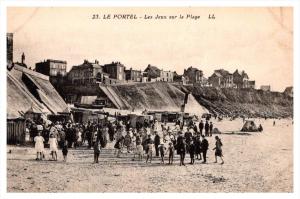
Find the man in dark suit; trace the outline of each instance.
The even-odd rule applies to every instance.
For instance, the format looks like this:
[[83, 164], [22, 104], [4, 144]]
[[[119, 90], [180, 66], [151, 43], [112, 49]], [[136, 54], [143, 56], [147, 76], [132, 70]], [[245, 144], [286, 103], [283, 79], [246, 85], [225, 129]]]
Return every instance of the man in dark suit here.
[[202, 136], [202, 132], [204, 127], [204, 124], [202, 120], [201, 120], [199, 124], [199, 129], [201, 137]]
[[207, 140], [204, 135], [202, 135], [201, 150], [202, 150], [203, 158], [204, 159], [202, 163], [206, 163], [206, 156], [209, 144]]
[[209, 124], [207, 119], [204, 127], [205, 129], [205, 136], [209, 136]]
[[155, 131], [154, 144], [156, 153], [156, 157], [160, 156], [159, 155], [159, 149], [160, 141], [160, 137], [157, 132], [158, 131]]

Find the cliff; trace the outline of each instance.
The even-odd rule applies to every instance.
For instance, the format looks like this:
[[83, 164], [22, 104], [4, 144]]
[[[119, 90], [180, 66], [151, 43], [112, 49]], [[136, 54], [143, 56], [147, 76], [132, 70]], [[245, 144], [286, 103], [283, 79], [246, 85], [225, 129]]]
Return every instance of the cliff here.
[[223, 114], [232, 116], [259, 117], [293, 117], [293, 97], [290, 96], [283, 93], [275, 92], [268, 92], [260, 90], [250, 89], [217, 88], [209, 87], [199, 87], [187, 85], [175, 85], [179, 88], [183, 87], [193, 94], [195, 98], [201, 105], [205, 107], [212, 113]]

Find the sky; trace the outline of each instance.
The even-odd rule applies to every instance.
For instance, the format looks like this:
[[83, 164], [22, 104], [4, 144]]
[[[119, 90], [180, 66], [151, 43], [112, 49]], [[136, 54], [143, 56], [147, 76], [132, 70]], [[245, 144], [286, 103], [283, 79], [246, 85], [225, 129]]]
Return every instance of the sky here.
[[[184, 69], [193, 66], [203, 71], [207, 78], [217, 69], [223, 68], [233, 73], [236, 69], [245, 70], [251, 80], [255, 80], [257, 87], [261, 85], [271, 85], [271, 89], [275, 91], [283, 91], [285, 87], [293, 85], [293, 9], [289, 7], [281, 8], [262, 7], [258, 8], [253, 7], [243, 8], [175, 7], [171, 8], [165, 7], [158, 8], [146, 7], [127, 8], [115, 7], [90, 8], [68, 7], [45, 7], [41, 8], [27, 7], [12, 7], [7, 9], [7, 32], [14, 33], [14, 61], [20, 61], [23, 51], [26, 57], [25, 63], [34, 69], [35, 63], [48, 59], [66, 60], [68, 71], [72, 66], [81, 64], [85, 58], [91, 61], [98, 60], [101, 65], [115, 61], [119, 61], [129, 68], [144, 70], [148, 64], [157, 66], [161, 69], [175, 71], [179, 74], [183, 73]], [[115, 14], [135, 14], [138, 19], [103, 19], [103, 15], [110, 14], [112, 18]], [[166, 16], [177, 16], [177, 19], [155, 19], [155, 15]], [[208, 14], [214, 14], [215, 19], [208, 19]], [[200, 19], [192, 18], [186, 15], [200, 16]], [[154, 17], [151, 19], [144, 19], [145, 15]], [[91, 18], [97, 14], [101, 18], [95, 19]], [[178, 19], [181, 14], [184, 19]]]

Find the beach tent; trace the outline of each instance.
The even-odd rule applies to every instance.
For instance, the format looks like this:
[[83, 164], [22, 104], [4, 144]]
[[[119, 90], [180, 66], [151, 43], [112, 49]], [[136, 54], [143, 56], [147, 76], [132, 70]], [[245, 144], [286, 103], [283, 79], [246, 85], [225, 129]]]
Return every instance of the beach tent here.
[[258, 132], [258, 129], [254, 121], [252, 120], [246, 120], [241, 130], [243, 132]]
[[212, 130], [212, 134], [221, 134], [221, 130], [220, 132], [218, 128], [215, 128]]

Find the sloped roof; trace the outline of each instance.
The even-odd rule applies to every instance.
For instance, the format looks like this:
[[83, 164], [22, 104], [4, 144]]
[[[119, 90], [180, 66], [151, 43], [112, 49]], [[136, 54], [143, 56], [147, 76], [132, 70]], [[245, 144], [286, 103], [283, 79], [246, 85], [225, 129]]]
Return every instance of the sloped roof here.
[[149, 64], [145, 70], [146, 72], [146, 70], [149, 71], [147, 70], [155, 71], [159, 71], [161, 70], [157, 67]]
[[10, 72], [8, 72], [7, 77], [7, 119], [12, 119], [22, 117], [24, 113], [31, 109], [32, 108], [36, 111], [42, 112], [46, 112], [47, 111], [46, 107], [35, 99], [34, 97], [27, 89], [23, 87], [23, 85], [19, 83], [17, 79], [12, 76]]
[[215, 70], [215, 73], [218, 75], [222, 75], [220, 76], [225, 77], [229, 75], [233, 75], [232, 74], [228, 72], [229, 71], [222, 69], [218, 69], [220, 70]]
[[249, 78], [248, 74], [244, 71], [245, 70], [239, 71], [237, 68], [235, 72], [233, 73], [238, 74], [241, 76], [241, 77], [249, 79]]
[[71, 70], [74, 69], [81, 69], [89, 67], [102, 69], [104, 68], [100, 65], [96, 63], [90, 63], [92, 62], [85, 61], [84, 63], [76, 66], [73, 66]]
[[[67, 105], [57, 92], [50, 82], [49, 77], [18, 65], [15, 65], [13, 69], [7, 72], [7, 117], [18, 117], [22, 116], [22, 112], [24, 113], [32, 107], [34, 109], [39, 111], [43, 113], [52, 113], [57, 114], [58, 112], [62, 112], [67, 109]], [[28, 78], [36, 87], [37, 94], [40, 96], [38, 100], [28, 88], [24, 81], [24, 77]]]
[[160, 71], [161, 71], [158, 67], [154, 66], [153, 66], [149, 64], [145, 70], [143, 71], [147, 73], [147, 76], [152, 77], [150, 78], [155, 78], [160, 77]]
[[198, 71], [201, 72], [201, 70], [197, 68], [191, 66], [185, 71], [198, 72]]

